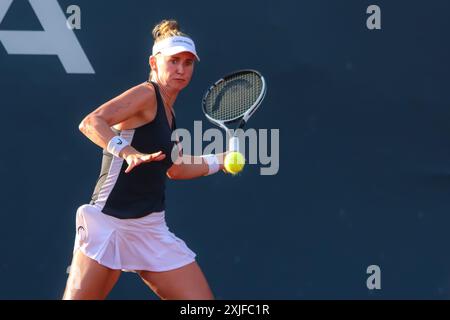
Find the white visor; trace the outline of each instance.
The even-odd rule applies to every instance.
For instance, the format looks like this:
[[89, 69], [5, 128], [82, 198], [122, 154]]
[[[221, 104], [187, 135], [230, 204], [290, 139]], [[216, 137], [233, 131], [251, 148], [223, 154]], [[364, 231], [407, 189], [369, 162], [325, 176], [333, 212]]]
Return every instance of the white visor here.
[[155, 55], [159, 53], [170, 56], [182, 52], [190, 52], [196, 57], [199, 62], [200, 60], [197, 54], [194, 42], [189, 38], [181, 36], [175, 36], [173, 37], [167, 38], [158, 42], [154, 44], [153, 48], [152, 55]]

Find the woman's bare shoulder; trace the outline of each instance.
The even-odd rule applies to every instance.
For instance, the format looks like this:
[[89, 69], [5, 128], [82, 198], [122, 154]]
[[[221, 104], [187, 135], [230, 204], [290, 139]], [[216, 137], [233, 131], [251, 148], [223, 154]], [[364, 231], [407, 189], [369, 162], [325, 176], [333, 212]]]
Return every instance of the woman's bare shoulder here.
[[133, 96], [150, 100], [155, 100], [156, 94], [155, 90], [152, 84], [147, 82], [143, 82], [134, 86], [125, 92], [125, 93]]
[[119, 130], [132, 129], [139, 127], [154, 120], [156, 113], [156, 95], [155, 90], [152, 84], [147, 82], [143, 82], [131, 88], [124, 93], [130, 98], [136, 101], [141, 101], [140, 103], [143, 107], [134, 115], [128, 119], [122, 122], [115, 125], [114, 127]]

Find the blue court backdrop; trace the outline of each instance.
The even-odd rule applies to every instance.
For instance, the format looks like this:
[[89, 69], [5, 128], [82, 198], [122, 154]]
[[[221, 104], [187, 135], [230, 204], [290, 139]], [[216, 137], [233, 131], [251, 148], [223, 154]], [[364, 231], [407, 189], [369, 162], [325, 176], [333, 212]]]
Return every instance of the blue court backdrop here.
[[[164, 18], [175, 18], [195, 41], [201, 58], [190, 86], [180, 94], [175, 106], [178, 126], [193, 131], [195, 121], [203, 121], [203, 129], [214, 127], [203, 117], [200, 102], [205, 89], [224, 74], [241, 68], [253, 68], [262, 72], [269, 85], [266, 99], [247, 127], [258, 129], [279, 129], [279, 170], [276, 175], [262, 176], [259, 169], [265, 165], [248, 165], [240, 176], [234, 177], [221, 173], [196, 180], [168, 182], [166, 215], [170, 229], [194, 250], [217, 298], [224, 299], [450, 299], [450, 19], [450, 2], [443, 0], [421, 1], [310, 0], [304, 1], [230, 0], [223, 3], [207, 1], [125, 1], [51, 0], [67, 18], [66, 8], [76, 4], [81, 10], [81, 28], [72, 31], [95, 73], [69, 73], [57, 55], [9, 54], [3, 31], [44, 31], [42, 19], [51, 16], [50, 11], [38, 14], [29, 0], [0, 0], [0, 102], [2, 121], [0, 152], [1, 199], [0, 204], [0, 299], [59, 299], [62, 295], [72, 254], [76, 208], [89, 201], [100, 169], [101, 151], [78, 131], [78, 124], [90, 111], [129, 88], [147, 79], [152, 27]], [[123, 274], [109, 299], [158, 299], [134, 274]], [[378, 5], [381, 11], [381, 30], [368, 30], [366, 23], [369, 5]], [[367, 286], [367, 268], [372, 265], [380, 266], [381, 289], [369, 290]], [[69, 56], [80, 64], [80, 52], [75, 50]], [[64, 48], [64, 41], [54, 45]]]

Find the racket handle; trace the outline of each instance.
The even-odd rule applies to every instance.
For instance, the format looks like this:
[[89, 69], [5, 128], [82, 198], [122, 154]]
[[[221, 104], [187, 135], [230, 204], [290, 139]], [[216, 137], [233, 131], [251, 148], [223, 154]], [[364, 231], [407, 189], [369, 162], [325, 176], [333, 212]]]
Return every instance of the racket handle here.
[[232, 137], [231, 137], [229, 141], [229, 151], [234, 152], [239, 152], [239, 141], [238, 137], [234, 137], [236, 136]]

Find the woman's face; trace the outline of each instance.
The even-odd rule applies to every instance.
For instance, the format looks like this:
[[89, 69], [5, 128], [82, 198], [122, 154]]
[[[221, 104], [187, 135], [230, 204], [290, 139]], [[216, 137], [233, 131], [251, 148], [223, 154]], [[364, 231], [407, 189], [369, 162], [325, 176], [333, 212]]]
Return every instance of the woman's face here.
[[150, 58], [150, 63], [156, 77], [162, 85], [177, 91], [184, 89], [189, 83], [192, 77], [193, 71], [194, 70], [195, 56], [189, 52], [182, 52], [171, 56], [166, 56], [159, 54]]

